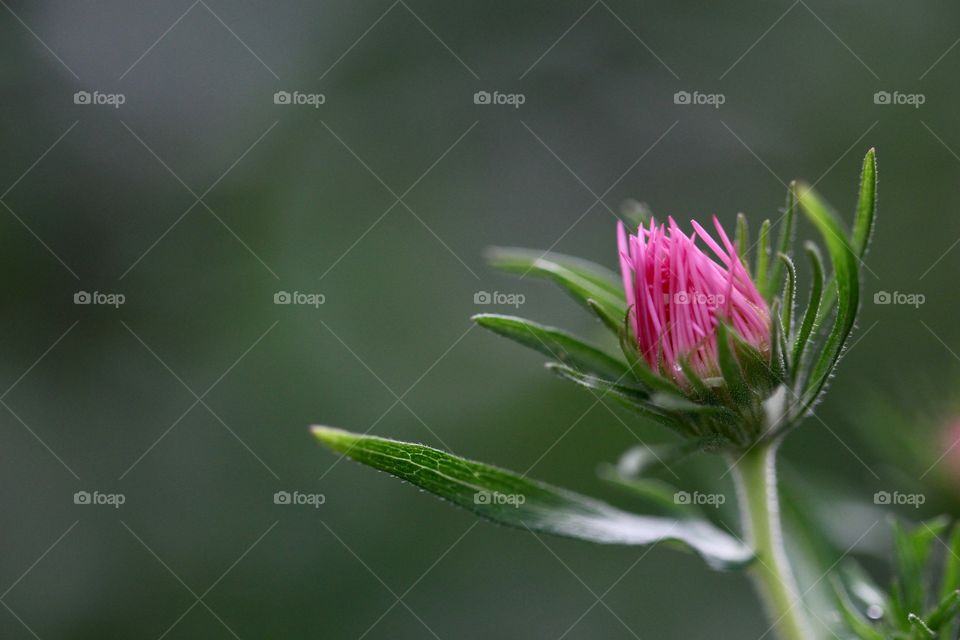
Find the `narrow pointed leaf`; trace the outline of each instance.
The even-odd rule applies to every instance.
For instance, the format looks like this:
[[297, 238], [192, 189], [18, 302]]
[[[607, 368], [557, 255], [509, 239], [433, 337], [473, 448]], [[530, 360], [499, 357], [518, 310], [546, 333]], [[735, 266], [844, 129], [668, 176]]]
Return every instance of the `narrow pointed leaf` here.
[[690, 428], [667, 408], [654, 403], [646, 391], [599, 377], [593, 374], [584, 373], [558, 363], [547, 363], [547, 368], [562, 378], [590, 390], [600, 399], [608, 397], [619, 402], [628, 408], [643, 416], [686, 435], [690, 435]]
[[740, 260], [749, 271], [747, 256], [747, 252], [749, 249], [749, 228], [747, 218], [744, 213], [738, 213], [737, 218], [737, 238], [736, 242], [737, 250]]
[[759, 233], [757, 249], [755, 272], [755, 282], [758, 289], [764, 297], [769, 300], [768, 274], [768, 262], [770, 249], [769, 244], [769, 237], [770, 221], [768, 219], [763, 221]]
[[849, 627], [857, 636], [863, 640], [885, 640], [884, 635], [879, 631], [873, 628], [865, 616], [858, 610], [845, 591], [839, 581], [835, 576], [831, 576], [832, 581], [835, 589], [842, 616]]
[[632, 478], [621, 476], [613, 465], [606, 464], [601, 466], [598, 470], [599, 477], [610, 484], [628, 492], [643, 502], [644, 506], [660, 514], [664, 514], [683, 519], [694, 517], [703, 517], [699, 507], [678, 499], [678, 491], [676, 487], [659, 479], [649, 478]]
[[804, 405], [809, 406], [816, 400], [841, 354], [847, 339], [854, 325], [859, 301], [859, 283], [858, 260], [847, 239], [847, 235], [836, 215], [809, 186], [799, 187], [799, 197], [801, 208], [814, 225], [819, 230], [830, 255], [836, 284], [837, 304], [835, 323], [824, 344], [820, 356], [813, 366], [804, 394]]
[[529, 275], [552, 280], [562, 287], [575, 299], [585, 306], [589, 299], [593, 299], [615, 317], [622, 317], [627, 309], [621, 279], [617, 274], [604, 267], [585, 260], [559, 254], [526, 249], [497, 247], [488, 250], [487, 257], [491, 265], [502, 270], [523, 276]]
[[547, 363], [547, 368], [561, 377], [565, 378], [591, 390], [598, 392], [603, 396], [607, 395], [634, 404], [644, 404], [648, 402], [651, 395], [645, 390], [625, 384], [615, 380], [606, 379], [594, 374], [578, 371], [566, 365], [558, 363]]
[[853, 232], [853, 247], [860, 259], [865, 255], [873, 229], [877, 202], [877, 170], [875, 149], [870, 149], [864, 158]]
[[504, 525], [599, 543], [633, 545], [646, 545], [662, 541], [674, 541], [695, 550], [711, 567], [722, 569], [743, 567], [753, 558], [752, 550], [735, 538], [706, 521], [641, 515], [626, 512], [598, 500], [527, 478], [509, 471], [456, 456], [425, 446], [352, 433], [334, 428], [313, 426], [313, 433], [323, 444], [355, 460], [396, 476], [480, 516]]
[[819, 250], [814, 244], [809, 242], [804, 245], [811, 264], [811, 287], [808, 305], [803, 318], [794, 344], [792, 361], [795, 372], [801, 370], [804, 352], [809, 342], [820, 307], [823, 290], [823, 265]]
[[927, 617], [926, 623], [929, 628], [935, 631], [939, 631], [940, 627], [951, 620], [960, 609], [960, 591], [953, 591], [945, 596], [941, 601]]
[[620, 337], [622, 329], [622, 319], [611, 314], [606, 307], [591, 298], [586, 301], [587, 305], [597, 316], [608, 330], [609, 330], [616, 336]]
[[[791, 255], [791, 248], [793, 245], [797, 203], [796, 182], [792, 181], [788, 187], [787, 199], [780, 233], [776, 249], [778, 254]], [[775, 261], [772, 266], [772, 274], [770, 280], [772, 286], [777, 286], [782, 276], [782, 267], [781, 263]]]
[[618, 379], [628, 375], [628, 367], [625, 363], [563, 331], [521, 318], [495, 314], [480, 314], [471, 318], [479, 325], [496, 333], [537, 351], [552, 359], [562, 362], [582, 371], [599, 373]]
[[960, 525], [956, 525], [953, 529], [947, 547], [947, 552], [944, 559], [945, 566], [943, 572], [940, 594], [940, 598], [943, 599], [960, 588]]
[[923, 612], [925, 604], [925, 592], [924, 569], [934, 544], [946, 527], [946, 520], [939, 519], [920, 524], [911, 531], [898, 522], [894, 522], [894, 540], [898, 582], [902, 590], [902, 606], [906, 611]]
[[793, 334], [793, 322], [795, 302], [796, 276], [796, 270], [792, 260], [784, 253], [780, 253], [778, 257], [781, 263], [785, 264], [787, 277], [784, 285], [782, 297], [782, 322], [784, 329], [784, 336], [789, 341]]
[[786, 336], [786, 331], [782, 322], [782, 317], [779, 307], [779, 301], [776, 301], [772, 308], [771, 320], [773, 332], [771, 336], [771, 369], [779, 380], [785, 380], [790, 374], [790, 364], [788, 360], [790, 352]]

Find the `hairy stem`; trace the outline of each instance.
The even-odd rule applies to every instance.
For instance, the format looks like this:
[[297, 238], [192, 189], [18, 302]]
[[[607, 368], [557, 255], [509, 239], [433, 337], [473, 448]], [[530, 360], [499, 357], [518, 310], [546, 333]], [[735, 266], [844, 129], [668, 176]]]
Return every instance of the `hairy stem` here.
[[763, 602], [772, 626], [780, 640], [808, 640], [813, 637], [805, 613], [804, 606], [785, 551], [781, 526], [775, 462], [777, 443], [764, 442], [756, 445], [734, 463], [733, 470], [738, 492], [741, 517], [746, 538], [756, 551], [757, 557], [750, 569], [751, 578]]

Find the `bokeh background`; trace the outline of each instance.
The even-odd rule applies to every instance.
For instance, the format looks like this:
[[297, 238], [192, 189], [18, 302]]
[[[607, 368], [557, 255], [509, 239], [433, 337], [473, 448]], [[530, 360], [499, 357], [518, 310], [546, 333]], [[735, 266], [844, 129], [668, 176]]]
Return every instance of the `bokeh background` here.
[[[773, 2], [430, 2], [33, 2], [1, 1], [0, 300], [0, 519], [0, 635], [4, 638], [717, 638], [760, 638], [768, 629], [744, 575], [710, 573], [694, 556], [660, 546], [649, 551], [546, 539], [484, 523], [377, 472], [338, 459], [312, 442], [307, 426], [321, 423], [431, 444], [630, 506], [632, 500], [603, 485], [594, 470], [632, 445], [670, 437], [544, 373], [539, 357], [471, 327], [470, 314], [514, 308], [473, 303], [478, 291], [524, 294], [521, 314], [593, 337], [597, 324], [553, 287], [492, 273], [481, 256], [489, 244], [550, 248], [615, 266], [614, 221], [629, 198], [684, 220], [716, 213], [727, 226], [741, 210], [754, 222], [779, 215], [788, 179], [806, 178], [844, 213], [852, 212], [861, 157], [871, 145], [879, 149], [881, 203], [859, 330], [825, 402], [784, 447], [784, 459], [795, 475], [819, 483], [827, 506], [841, 495], [872, 508], [875, 491], [924, 491], [925, 505], [900, 511], [913, 519], [956, 508], [952, 484], [939, 471], [935, 429], [956, 386], [960, 340], [956, 278], [960, 257], [956, 189], [960, 166], [959, 5], [948, 2], [782, 0]], [[681, 486], [730, 489], [722, 461], [703, 458], [675, 466]], [[856, 542], [876, 521], [846, 511], [833, 521], [840, 537]], [[277, 491], [324, 494], [320, 508], [273, 504]], [[924, 294], [921, 306], [872, 304], [880, 291]], [[77, 491], [124, 495], [123, 506], [73, 504]], [[321, 306], [273, 304], [279, 291], [323, 294]], [[277, 91], [323, 94], [323, 105], [275, 104]], [[74, 304], [80, 291], [124, 295], [120, 306]], [[721, 106], [674, 103], [677, 91], [723, 95]], [[475, 104], [477, 91], [523, 95], [523, 105]], [[123, 95], [123, 105], [74, 103], [77, 91]], [[877, 91], [923, 96], [923, 105], [875, 104]], [[883, 524], [860, 542], [883, 548]], [[887, 447], [895, 433], [918, 447]], [[716, 519], [736, 530], [729, 512]]]

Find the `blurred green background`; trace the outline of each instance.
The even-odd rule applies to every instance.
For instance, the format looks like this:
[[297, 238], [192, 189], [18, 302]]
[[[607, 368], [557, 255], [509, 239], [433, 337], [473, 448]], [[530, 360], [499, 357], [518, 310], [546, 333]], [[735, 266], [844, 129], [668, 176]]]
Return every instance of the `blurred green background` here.
[[[872, 446], [888, 437], [878, 424], [857, 425], [881, 399], [908, 415], [931, 415], [952, 390], [960, 344], [956, 275], [960, 257], [955, 187], [960, 168], [959, 5], [947, 2], [565, 2], [193, 2], [4, 2], [1, 11], [0, 259], [1, 263], [0, 470], [3, 552], [0, 556], [0, 638], [717, 638], [758, 638], [768, 629], [744, 575], [709, 573], [693, 555], [658, 547], [649, 552], [545, 539], [487, 524], [374, 471], [338, 459], [312, 442], [307, 426], [318, 422], [437, 446], [631, 506], [595, 477], [596, 466], [638, 442], [665, 440], [666, 434], [545, 374], [540, 358], [470, 326], [470, 314], [514, 308], [473, 303], [477, 292], [523, 293], [522, 315], [594, 337], [601, 328], [562, 294], [543, 283], [507, 278], [484, 267], [483, 248], [495, 244], [550, 248], [615, 266], [614, 213], [631, 197], [684, 221], [716, 213], [727, 226], [741, 210], [755, 223], [780, 213], [788, 179], [806, 178], [844, 213], [852, 212], [860, 160], [871, 145], [880, 153], [880, 216], [868, 264], [860, 329], [826, 400], [784, 447], [785, 462], [800, 475], [870, 504], [874, 492], [902, 490], [930, 466]], [[683, 487], [702, 487], [724, 475], [722, 460], [700, 459], [675, 467]], [[879, 291], [925, 294], [922, 307], [872, 304]], [[273, 503], [278, 490], [325, 495], [320, 508]], [[273, 304], [279, 291], [324, 294], [320, 307]], [[77, 491], [124, 494], [123, 506], [73, 504]], [[73, 304], [79, 291], [124, 294], [123, 306]], [[322, 106], [274, 103], [277, 91], [324, 94]], [[724, 95], [721, 107], [674, 103], [678, 91]], [[524, 95], [522, 106], [474, 103], [477, 91]], [[924, 95], [922, 106], [874, 103], [877, 91]], [[953, 508], [948, 484], [940, 491], [910, 518]], [[77, 91], [124, 95], [123, 105], [74, 103]], [[852, 543], [871, 525], [851, 516], [835, 523]]]

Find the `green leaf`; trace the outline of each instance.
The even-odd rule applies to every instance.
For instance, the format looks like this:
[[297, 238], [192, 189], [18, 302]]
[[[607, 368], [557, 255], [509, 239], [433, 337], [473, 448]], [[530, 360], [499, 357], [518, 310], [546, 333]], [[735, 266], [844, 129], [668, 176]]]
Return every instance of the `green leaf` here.
[[536, 323], [522, 318], [496, 314], [479, 314], [471, 318], [479, 325], [494, 332], [535, 350], [551, 358], [569, 365], [581, 371], [595, 372], [618, 379], [628, 375], [628, 367], [625, 363], [563, 331]]
[[952, 531], [944, 558], [945, 562], [942, 579], [940, 594], [941, 599], [945, 598], [960, 588], [960, 526], [955, 526]]
[[737, 228], [736, 243], [738, 255], [741, 261], [749, 273], [749, 268], [747, 260], [747, 252], [749, 248], [749, 230], [748, 221], [746, 215], [742, 213], [738, 213], [737, 218]]
[[771, 368], [781, 381], [786, 379], [790, 373], [790, 364], [788, 360], [790, 353], [787, 341], [786, 331], [782, 322], [782, 316], [779, 306], [779, 300], [776, 300], [771, 308], [771, 322], [772, 326], [771, 345], [771, 353], [770, 358]]
[[910, 531], [898, 523], [894, 523], [894, 536], [898, 581], [902, 591], [901, 606], [905, 611], [923, 612], [925, 604], [924, 598], [925, 590], [924, 569], [931, 552], [933, 543], [946, 528], [946, 521], [941, 519], [923, 523]]
[[865, 255], [873, 229], [877, 203], [877, 169], [875, 149], [871, 148], [867, 153], [863, 162], [862, 172], [853, 232], [853, 247], [860, 259]]
[[315, 426], [311, 431], [323, 444], [358, 461], [398, 477], [480, 516], [504, 525], [604, 544], [646, 545], [663, 541], [674, 541], [693, 549], [713, 568], [728, 569], [743, 567], [753, 559], [753, 551], [737, 539], [704, 520], [688, 520], [632, 514], [595, 499], [520, 476], [512, 472], [456, 456], [425, 446], [352, 433], [331, 427]]
[[[609, 397], [619, 402], [628, 408], [643, 416], [686, 435], [691, 435], [691, 430], [684, 421], [677, 418], [668, 407], [658, 405], [645, 390], [602, 378], [594, 374], [584, 373], [558, 363], [547, 363], [547, 368], [562, 378], [586, 388], [595, 393], [599, 399]], [[710, 408], [697, 405], [692, 405], [702, 411], [706, 411]]]
[[835, 323], [824, 344], [820, 356], [812, 368], [803, 397], [805, 408], [813, 404], [826, 382], [841, 354], [847, 339], [854, 325], [859, 301], [859, 283], [858, 260], [848, 242], [846, 233], [836, 215], [809, 186], [801, 185], [798, 191], [801, 208], [820, 233], [827, 247], [833, 268], [837, 294], [837, 307]]
[[591, 298], [586, 301], [587, 305], [601, 321], [606, 328], [611, 331], [614, 335], [620, 337], [622, 330], [622, 319], [613, 315], [602, 305]]
[[815, 244], [809, 242], [804, 244], [806, 252], [811, 264], [812, 275], [810, 295], [808, 305], [803, 317], [793, 348], [793, 354], [792, 361], [794, 374], [802, 368], [802, 360], [805, 349], [810, 339], [819, 310], [823, 291], [823, 265], [819, 250]]
[[[788, 187], [787, 197], [781, 229], [777, 245], [777, 253], [790, 257], [794, 239], [795, 217], [797, 206], [796, 181], [792, 181]], [[781, 263], [775, 261], [772, 265], [773, 271], [770, 280], [772, 286], [778, 286], [782, 275], [782, 267]]]
[[882, 617], [888, 609], [888, 604], [885, 596], [863, 567], [856, 560], [846, 557], [840, 567], [839, 572], [852, 595], [869, 610], [873, 610], [874, 618]]
[[626, 305], [622, 281], [617, 274], [597, 264], [577, 258], [559, 254], [526, 249], [493, 247], [487, 251], [487, 258], [491, 265], [502, 270], [523, 276], [530, 275], [552, 280], [561, 286], [575, 299], [583, 305], [591, 298], [601, 305], [614, 317], [623, 317], [626, 311]]
[[833, 582], [842, 615], [845, 621], [852, 631], [856, 633], [861, 640], [885, 640], [884, 635], [880, 632], [872, 627], [870, 623], [867, 619], [856, 607], [844, 589], [837, 576], [831, 576], [831, 582]]
[[927, 617], [926, 622], [927, 626], [934, 631], [938, 631], [943, 624], [949, 622], [960, 609], [960, 591], [954, 591], [947, 594]]
[[756, 285], [761, 294], [769, 301], [769, 291], [767, 277], [768, 277], [769, 241], [770, 220], [768, 219], [761, 224], [757, 246], [755, 273], [755, 279]]
[[677, 487], [658, 479], [648, 478], [634, 478], [622, 476], [613, 465], [604, 464], [599, 467], [598, 472], [599, 477], [612, 485], [628, 492], [635, 497], [640, 499], [646, 508], [650, 509], [659, 514], [671, 515], [683, 519], [691, 517], [703, 516], [698, 506], [677, 500]]
[[616, 399], [621, 400], [631, 405], [645, 406], [651, 395], [645, 390], [613, 380], [606, 379], [594, 374], [582, 372], [560, 363], [547, 363], [547, 368], [561, 377], [567, 379], [593, 391], [599, 392], [601, 397], [608, 395]]
[[[788, 255], [781, 252], [778, 256], [781, 262], [786, 266], [787, 278], [783, 289], [782, 308], [782, 322], [784, 329], [785, 338], [789, 340], [793, 333], [793, 323], [795, 300], [796, 278], [796, 270], [793, 262]], [[788, 357], [793, 354], [787, 353]]]

